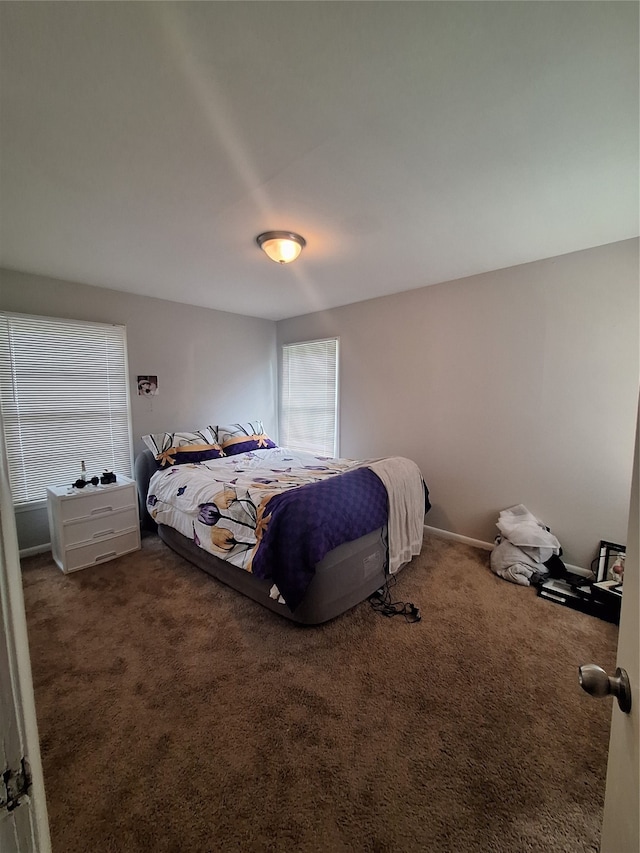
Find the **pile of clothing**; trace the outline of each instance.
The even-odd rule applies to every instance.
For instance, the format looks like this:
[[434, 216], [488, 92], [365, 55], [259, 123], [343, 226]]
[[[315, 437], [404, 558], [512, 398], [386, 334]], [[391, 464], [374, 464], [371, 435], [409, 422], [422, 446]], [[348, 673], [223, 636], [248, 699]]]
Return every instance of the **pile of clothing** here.
[[521, 585], [539, 585], [549, 576], [560, 577], [566, 574], [566, 569], [560, 558], [562, 551], [559, 541], [542, 522], [537, 519], [524, 505], [517, 505], [500, 512], [497, 526], [501, 534], [495, 538], [496, 545], [491, 554], [491, 569], [502, 578]]

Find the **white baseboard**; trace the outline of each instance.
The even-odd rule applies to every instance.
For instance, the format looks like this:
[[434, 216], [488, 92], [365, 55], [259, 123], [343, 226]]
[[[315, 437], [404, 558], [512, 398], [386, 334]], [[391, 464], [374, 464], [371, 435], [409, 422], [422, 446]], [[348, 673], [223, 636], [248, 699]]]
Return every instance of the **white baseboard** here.
[[[428, 525], [424, 525], [424, 529], [427, 534], [457, 542], [490, 551], [495, 547], [494, 543], [491, 543], [475, 539], [441, 529], [432, 527]], [[566, 569], [571, 573], [587, 577], [591, 576], [592, 572], [588, 569], [565, 563]]]
[[455, 541], [463, 544], [468, 545], [486, 550], [493, 550], [494, 544], [475, 539], [441, 529], [432, 527], [424, 524], [424, 529], [426, 533], [437, 537]]
[[566, 568], [570, 573], [580, 575], [586, 577], [591, 577], [592, 573], [589, 569], [565, 563]]
[[40, 545], [20, 550], [19, 555], [21, 559], [27, 557], [46, 552], [51, 550], [51, 543], [45, 543]]

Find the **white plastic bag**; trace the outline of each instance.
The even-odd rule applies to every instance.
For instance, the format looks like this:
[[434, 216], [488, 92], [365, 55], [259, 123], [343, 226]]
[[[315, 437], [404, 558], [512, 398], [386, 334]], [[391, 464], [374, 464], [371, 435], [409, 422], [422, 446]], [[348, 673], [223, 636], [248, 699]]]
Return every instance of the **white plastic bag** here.
[[555, 555], [559, 555], [561, 550], [560, 542], [546, 528], [524, 505], [517, 505], [500, 512], [497, 526], [503, 536], [538, 563], [544, 563]]
[[538, 563], [519, 548], [506, 539], [501, 539], [491, 552], [490, 563], [492, 571], [504, 579], [518, 584], [527, 586], [531, 584], [531, 578], [535, 575], [545, 575], [549, 572], [546, 567]]

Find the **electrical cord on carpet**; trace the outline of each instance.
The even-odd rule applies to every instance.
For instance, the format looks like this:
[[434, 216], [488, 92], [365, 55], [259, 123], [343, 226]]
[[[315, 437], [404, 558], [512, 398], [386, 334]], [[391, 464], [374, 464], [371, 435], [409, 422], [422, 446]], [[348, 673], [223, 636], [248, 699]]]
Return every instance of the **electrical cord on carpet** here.
[[375, 591], [368, 599], [374, 611], [388, 617], [399, 616], [403, 616], [408, 623], [415, 623], [421, 621], [421, 616], [418, 608], [412, 602], [392, 601], [390, 587], [395, 586], [397, 580], [395, 576], [389, 576], [386, 581], [384, 586]]

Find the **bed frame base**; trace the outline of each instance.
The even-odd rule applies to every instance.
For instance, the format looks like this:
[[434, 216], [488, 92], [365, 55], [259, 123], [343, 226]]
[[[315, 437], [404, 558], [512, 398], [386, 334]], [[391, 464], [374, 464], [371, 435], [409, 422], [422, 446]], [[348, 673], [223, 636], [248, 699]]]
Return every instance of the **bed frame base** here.
[[250, 573], [216, 557], [200, 548], [184, 536], [168, 526], [158, 525], [158, 534], [165, 543], [180, 555], [207, 573], [276, 613], [299, 624], [308, 625], [318, 625], [338, 616], [366, 599], [386, 583], [387, 549], [386, 527], [377, 530], [357, 540], [343, 544], [331, 551], [316, 567], [316, 572], [301, 603], [292, 613], [286, 604], [280, 604], [269, 596], [273, 581], [259, 579]]

